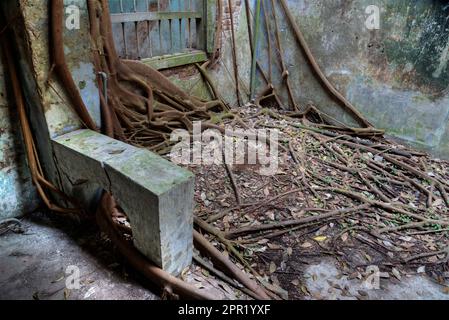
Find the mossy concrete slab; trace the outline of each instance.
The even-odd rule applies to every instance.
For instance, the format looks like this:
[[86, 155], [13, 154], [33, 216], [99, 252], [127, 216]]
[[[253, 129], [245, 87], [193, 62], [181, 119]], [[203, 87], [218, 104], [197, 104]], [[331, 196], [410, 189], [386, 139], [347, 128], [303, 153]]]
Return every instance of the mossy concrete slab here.
[[60, 171], [74, 186], [88, 182], [110, 192], [127, 214], [132, 224], [135, 244], [139, 250], [161, 268], [177, 276], [192, 260], [194, 175], [190, 172], [145, 149], [137, 148], [89, 130], [79, 130], [59, 137], [52, 140], [56, 160]]

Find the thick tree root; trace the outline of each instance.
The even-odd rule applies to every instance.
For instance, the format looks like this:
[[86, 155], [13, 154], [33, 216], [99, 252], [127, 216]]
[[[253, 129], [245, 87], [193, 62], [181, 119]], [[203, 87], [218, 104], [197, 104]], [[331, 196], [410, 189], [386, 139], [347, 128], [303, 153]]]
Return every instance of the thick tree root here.
[[[63, 214], [78, 214], [81, 212], [77, 207], [76, 201], [67, 196], [49, 181], [44, 178], [44, 174], [38, 158], [37, 151], [29, 122], [26, 112], [23, 93], [20, 84], [14, 60], [12, 56], [12, 52], [9, 39], [6, 37], [9, 35], [3, 35], [1, 43], [5, 56], [7, 70], [9, 75], [13, 92], [16, 107], [17, 107], [22, 135], [24, 140], [25, 150], [28, 164], [33, 184], [35, 185], [39, 195], [47, 207], [53, 211]], [[67, 209], [55, 204], [45, 192], [49, 191], [71, 204], [74, 205], [75, 209]]]
[[57, 72], [60, 79], [66, 89], [67, 93], [71, 100], [72, 105], [75, 109], [81, 120], [85, 126], [93, 130], [98, 130], [97, 126], [90, 116], [88, 111], [83, 101], [76, 85], [66, 64], [65, 59], [63, 35], [64, 17], [64, 0], [51, 0], [51, 25], [52, 47], [53, 49], [52, 54], [54, 69]]
[[368, 128], [372, 128], [374, 126], [334, 87], [326, 77], [319, 66], [306, 41], [299, 27], [289, 9], [287, 4], [285, 0], [280, 0], [280, 3], [284, 10], [287, 19], [291, 26], [295, 36], [300, 46], [304, 52], [307, 59], [314, 71], [326, 90], [340, 102], [341, 106], [352, 115], [353, 115], [356, 121], [361, 125]]
[[145, 275], [148, 279], [162, 288], [165, 289], [169, 288], [170, 291], [185, 298], [200, 300], [214, 300], [214, 297], [179, 279], [167, 273], [161, 269], [155, 266], [144, 257], [133, 245], [129, 240], [124, 239], [117, 230], [116, 225], [112, 219], [112, 215], [115, 208], [115, 203], [110, 195], [104, 193], [97, 212], [97, 221], [103, 231], [107, 234], [119, 251], [135, 269]]

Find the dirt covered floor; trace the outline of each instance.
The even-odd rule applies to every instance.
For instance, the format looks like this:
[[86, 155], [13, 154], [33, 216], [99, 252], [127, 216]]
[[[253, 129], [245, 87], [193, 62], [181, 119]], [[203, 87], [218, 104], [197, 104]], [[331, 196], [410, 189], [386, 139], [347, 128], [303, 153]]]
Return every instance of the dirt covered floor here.
[[[117, 251], [106, 235], [101, 232], [96, 226], [86, 222], [77, 223], [70, 219], [58, 217], [49, 212], [35, 212], [20, 220], [22, 225], [13, 224], [3, 225], [0, 231], [0, 300], [157, 300], [166, 298], [151, 282], [133, 269]], [[225, 284], [209, 276], [198, 266], [194, 265], [188, 270], [181, 277], [190, 284], [208, 292], [220, 299], [235, 299], [240, 297]]]
[[[243, 121], [228, 123], [246, 130], [250, 128], [275, 128], [279, 130], [279, 167], [275, 176], [260, 175], [260, 165], [209, 165], [187, 166], [197, 175], [196, 194], [196, 224], [209, 239], [241, 268], [278, 296], [285, 299], [317, 299], [334, 297], [330, 292], [339, 291], [338, 298], [346, 296], [359, 299], [382, 298], [382, 293], [370, 290], [407, 283], [416, 276], [424, 276], [434, 285], [433, 292], [449, 299], [449, 266], [448, 261], [449, 239], [448, 193], [449, 187], [449, 163], [426, 155], [385, 139], [366, 140], [349, 136], [282, 113], [275, 113], [251, 105], [236, 111]], [[319, 274], [310, 273], [308, 266], [321, 265], [324, 260], [330, 275], [334, 282], [326, 282], [325, 289], [317, 291], [315, 285], [320, 283]], [[358, 289], [353, 291], [354, 285], [342, 285], [340, 279], [358, 281]], [[389, 296], [395, 298], [408, 298], [406, 293]]]
[[[187, 165], [196, 175], [195, 227], [241, 269], [272, 294], [272, 298], [295, 299], [449, 299], [448, 235], [449, 225], [447, 194], [449, 187], [449, 163], [415, 151], [383, 138], [368, 140], [352, 137], [283, 112], [277, 113], [251, 106], [233, 111], [234, 115], [223, 123], [247, 130], [251, 128], [275, 128], [279, 130], [279, 162], [276, 174], [269, 176], [260, 174], [261, 164], [223, 165]], [[26, 299], [142, 299], [171, 298], [154, 287], [127, 264], [120, 256], [108, 238], [92, 225], [76, 224], [61, 218], [49, 218], [39, 212], [22, 221], [22, 228], [10, 230], [2, 226], [0, 240], [1, 256], [0, 297]], [[250, 299], [251, 294], [239, 284], [213, 267], [211, 262], [195, 251], [194, 264], [181, 275], [182, 279], [220, 299]], [[67, 267], [74, 265], [81, 269], [81, 288], [73, 290], [66, 289]], [[117, 221], [130, 227], [126, 219]]]

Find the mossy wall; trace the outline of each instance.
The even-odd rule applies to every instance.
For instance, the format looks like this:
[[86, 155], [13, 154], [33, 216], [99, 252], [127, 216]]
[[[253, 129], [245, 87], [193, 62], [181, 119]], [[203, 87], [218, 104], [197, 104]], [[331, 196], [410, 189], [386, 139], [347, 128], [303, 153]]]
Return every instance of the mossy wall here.
[[[449, 19], [449, 5], [447, 1], [427, 0], [336, 0], [332, 1], [318, 0], [288, 0], [288, 5], [297, 22], [301, 28], [312, 51], [325, 74], [340, 91], [378, 127], [386, 129], [388, 134], [405, 141], [419, 148], [431, 151], [437, 156], [449, 158]], [[278, 1], [275, 8], [279, 18], [286, 61], [289, 69], [296, 98], [304, 104], [311, 101], [337, 118], [348, 123], [354, 123], [337, 105], [316, 80], [296, 42], [290, 27]], [[366, 13], [366, 7], [374, 5], [380, 9], [380, 30], [369, 30], [365, 23], [370, 15]], [[267, 68], [266, 45], [259, 56]], [[280, 75], [275, 77], [280, 84]], [[278, 72], [275, 64], [273, 71]]]
[[7, 88], [6, 72], [3, 66], [3, 54], [0, 49], [0, 220], [13, 217], [20, 216], [37, 208], [38, 202], [37, 195], [32, 183], [26, 160], [22, 138], [16, 109], [11, 102], [11, 97], [7, 93]]
[[[387, 134], [421, 149], [432, 152], [436, 156], [449, 159], [449, 2], [437, 0], [287, 0], [288, 5], [302, 31], [315, 57], [328, 79], [363, 113], [378, 127], [386, 129]], [[279, 1], [275, 1], [275, 10], [278, 21], [285, 61], [288, 68], [295, 98], [303, 105], [312, 102], [336, 118], [351, 125], [355, 124], [354, 120], [342, 110], [317, 80], [296, 40]], [[245, 1], [236, 1], [240, 4], [235, 12], [238, 67], [242, 97], [248, 99], [251, 60], [245, 10]], [[224, 98], [232, 105], [236, 104], [230, 31], [223, 33], [223, 45], [220, 63], [211, 73]], [[273, 48], [275, 39], [272, 2], [264, 0], [264, 6], [270, 21], [268, 29], [262, 18], [261, 39], [258, 49], [258, 61], [268, 75], [269, 65], [267, 45], [269, 28]], [[272, 80], [286, 102], [288, 98], [283, 82], [278, 53], [274, 48], [271, 62]], [[367, 6], [376, 5], [380, 10], [380, 30], [370, 30], [365, 26], [369, 16], [366, 12]], [[190, 80], [180, 78], [173, 74], [178, 84], [186, 88], [191, 88]], [[254, 21], [256, 0], [250, 0], [251, 21]], [[258, 93], [266, 86], [258, 72]], [[198, 93], [204, 92], [205, 88], [197, 85]]]

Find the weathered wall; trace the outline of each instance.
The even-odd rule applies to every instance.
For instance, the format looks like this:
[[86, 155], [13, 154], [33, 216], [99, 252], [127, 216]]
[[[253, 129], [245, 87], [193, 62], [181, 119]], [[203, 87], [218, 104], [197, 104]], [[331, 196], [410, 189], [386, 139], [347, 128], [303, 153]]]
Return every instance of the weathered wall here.
[[[89, 186], [81, 185], [74, 187], [68, 179], [57, 170], [50, 139], [83, 127], [71, 106], [63, 86], [55, 78], [55, 73], [51, 71], [51, 62], [49, 48], [49, 16], [48, 7], [49, 1], [32, 2], [24, 0], [6, 0], [0, 2], [2, 8], [7, 16], [12, 17], [16, 16], [19, 9], [21, 13], [13, 22], [16, 55], [19, 61], [20, 75], [29, 115], [31, 113], [30, 121], [38, 146], [40, 158], [47, 178], [69, 194], [80, 193], [80, 198], [85, 192], [89, 194]], [[80, 8], [81, 21], [79, 30], [70, 30], [64, 27], [64, 47], [66, 55], [66, 61], [83, 99], [92, 117], [99, 127], [101, 120], [101, 116], [99, 104], [99, 96], [94, 67], [92, 61], [92, 49], [91, 45], [86, 0], [64, 0], [65, 5], [75, 4]], [[78, 189], [73, 192], [72, 188]]]
[[[449, 158], [449, 8], [447, 1], [429, 0], [412, 1], [400, 0], [287, 0], [288, 5], [302, 30], [309, 45], [323, 71], [330, 81], [361, 111], [378, 127], [386, 129], [388, 134], [404, 141], [418, 148], [429, 151], [438, 156]], [[336, 118], [350, 124], [354, 122], [323, 89], [314, 75], [297, 43], [279, 2], [275, 0], [275, 11], [279, 25], [284, 56], [290, 75], [295, 99], [303, 105], [312, 102]], [[237, 42], [237, 56], [242, 97], [246, 98], [249, 93], [249, 84], [251, 59], [244, 1], [232, 0]], [[231, 45], [229, 11], [226, 0], [224, 4], [225, 15], [221, 61], [211, 73], [224, 98], [232, 105], [236, 104]], [[171, 76], [180, 85], [198, 94], [207, 91], [196, 73], [192, 76]], [[262, 18], [261, 40], [258, 50], [258, 61], [268, 75], [267, 27]], [[377, 5], [381, 10], [381, 30], [368, 30], [365, 25], [368, 16], [365, 11], [369, 5]], [[274, 48], [272, 58], [272, 80], [287, 102], [287, 91], [283, 88], [278, 53]], [[263, 0], [268, 17], [270, 34], [273, 48], [275, 40], [273, 12], [271, 1]], [[251, 21], [254, 21], [255, 0], [250, 0]], [[266, 85], [258, 72], [258, 92]]]
[[[82, 126], [76, 114], [70, 105], [64, 89], [55, 78], [55, 72], [51, 72], [51, 65], [49, 40], [48, 36], [49, 32], [48, 5], [49, 1], [42, 1], [30, 3], [29, 1], [20, 0], [23, 17], [26, 30], [16, 33], [23, 36], [21, 44], [27, 46], [22, 49], [28, 51], [30, 60], [26, 61], [22, 59], [21, 64], [24, 71], [30, 68], [32, 73], [21, 72], [29, 84], [26, 88], [31, 94], [38, 95], [31, 104], [36, 104], [36, 111], [44, 111], [50, 136], [55, 137], [72, 131], [81, 128]], [[87, 3], [83, 0], [64, 0], [66, 6], [73, 4], [80, 9], [80, 30], [64, 28], [64, 47], [66, 62], [86, 106], [97, 125], [101, 126], [101, 116], [99, 104], [99, 97], [95, 71], [92, 60]], [[37, 109], [39, 102], [41, 103], [41, 109]], [[28, 56], [24, 51], [23, 57]]]
[[[237, 105], [237, 100], [235, 87], [236, 83], [233, 67], [232, 48], [231, 26], [230, 21], [230, 12], [227, 0], [223, 0], [223, 7], [224, 17], [221, 38], [222, 45], [221, 48], [221, 58], [216, 66], [209, 72], [223, 99], [232, 106]], [[246, 13], [243, 0], [232, 0], [232, 10], [235, 24], [236, 50], [238, 70], [238, 75], [242, 101], [245, 103], [248, 101], [250, 83], [251, 56]], [[207, 88], [195, 68], [188, 67], [186, 68], [179, 68], [182, 72], [165, 71], [169, 78], [178, 85], [192, 94], [205, 98], [210, 96]]]
[[2, 56], [0, 51], [0, 220], [6, 218], [17, 217], [35, 210], [38, 204], [37, 196], [34, 188], [32, 184], [24, 153], [23, 143], [18, 122], [18, 118], [14, 108], [8, 103], [7, 91], [5, 87], [5, 72], [2, 62]]
[[[288, 4], [303, 32], [309, 45], [324, 73], [341, 92], [378, 127], [387, 129], [388, 134], [404, 140], [420, 148], [432, 151], [435, 154], [449, 158], [449, 66], [449, 6], [447, 1], [429, 0], [410, 1], [404, 0], [288, 0]], [[352, 122], [340, 110], [315, 79], [298, 46], [278, 1], [276, 10], [281, 26], [282, 40], [296, 98], [303, 103], [312, 101], [334, 116], [347, 122]], [[368, 5], [377, 5], [381, 10], [381, 30], [369, 30], [364, 26], [368, 16], [365, 12]], [[266, 63], [263, 49], [260, 58], [262, 63]]]
[[244, 0], [232, 0], [232, 10], [229, 11], [228, 0], [223, 0], [223, 6], [224, 16], [222, 38], [222, 52], [221, 59], [215, 69], [211, 71], [211, 77], [215, 80], [223, 98], [233, 106], [237, 104], [237, 99], [235, 91], [236, 83], [233, 68], [231, 27], [230, 12], [232, 11], [233, 15], [236, 46], [236, 51], [238, 70], [239, 86], [243, 102], [247, 103], [250, 92], [251, 54], [250, 44], [247, 23], [247, 19]]

